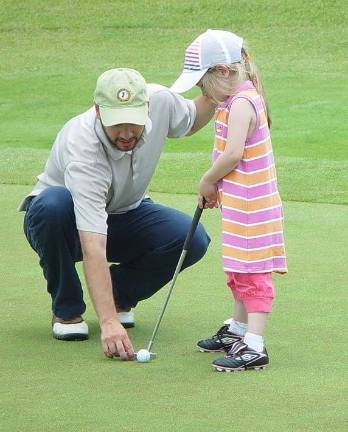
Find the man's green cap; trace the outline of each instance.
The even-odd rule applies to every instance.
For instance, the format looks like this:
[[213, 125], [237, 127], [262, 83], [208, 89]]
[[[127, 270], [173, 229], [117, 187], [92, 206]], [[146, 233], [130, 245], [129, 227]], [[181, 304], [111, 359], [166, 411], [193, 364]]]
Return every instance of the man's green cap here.
[[140, 125], [144, 125], [148, 117], [148, 100], [145, 80], [140, 73], [135, 70], [126, 68], [118, 68], [106, 71], [98, 78], [95, 91], [94, 98], [95, 103], [99, 106], [101, 120], [104, 126], [111, 126], [123, 123], [127, 123]]

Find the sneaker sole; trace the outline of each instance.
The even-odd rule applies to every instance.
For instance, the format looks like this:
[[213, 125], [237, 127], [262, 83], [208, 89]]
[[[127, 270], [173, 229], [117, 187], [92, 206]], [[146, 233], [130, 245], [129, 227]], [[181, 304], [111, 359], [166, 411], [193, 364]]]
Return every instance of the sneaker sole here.
[[217, 353], [218, 352], [225, 352], [225, 350], [223, 348], [215, 350], [209, 350], [201, 347], [197, 345], [198, 350], [201, 352]]
[[268, 367], [270, 365], [266, 364], [268, 365], [256, 366], [248, 367], [230, 368], [223, 367], [212, 365], [212, 366], [216, 371], [221, 372], [243, 372], [247, 370], [255, 370], [257, 371], [262, 370]]
[[122, 326], [125, 328], [133, 328], [135, 327], [135, 323], [134, 322], [126, 323], [122, 323], [121, 321]]
[[75, 334], [74, 333], [70, 334], [62, 335], [52, 334], [54, 338], [58, 340], [69, 341], [83, 341], [88, 339], [89, 337], [88, 335], [82, 334]]

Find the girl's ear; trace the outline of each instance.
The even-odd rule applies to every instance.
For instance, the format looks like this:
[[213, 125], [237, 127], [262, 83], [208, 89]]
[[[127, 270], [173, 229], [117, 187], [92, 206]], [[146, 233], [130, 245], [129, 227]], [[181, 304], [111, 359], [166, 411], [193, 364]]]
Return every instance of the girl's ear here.
[[225, 65], [217, 65], [216, 67], [215, 65], [215, 70], [220, 74], [225, 77], [228, 77], [230, 72], [227, 66]]

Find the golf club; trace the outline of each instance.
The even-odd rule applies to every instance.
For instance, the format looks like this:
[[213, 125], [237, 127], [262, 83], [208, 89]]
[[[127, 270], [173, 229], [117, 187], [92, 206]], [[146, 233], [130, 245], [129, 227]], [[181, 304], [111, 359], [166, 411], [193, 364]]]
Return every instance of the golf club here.
[[[170, 285], [165, 299], [159, 316], [150, 339], [147, 346], [147, 350], [151, 355], [151, 349], [160, 324], [163, 316], [171, 294], [173, 290], [177, 277], [182, 267], [185, 258], [190, 246], [192, 238], [194, 234], [202, 213], [203, 209], [197, 205], [197, 207], [189, 230], [187, 234], [181, 254], [178, 262]], [[203, 202], [203, 208], [204, 206], [204, 200]]]

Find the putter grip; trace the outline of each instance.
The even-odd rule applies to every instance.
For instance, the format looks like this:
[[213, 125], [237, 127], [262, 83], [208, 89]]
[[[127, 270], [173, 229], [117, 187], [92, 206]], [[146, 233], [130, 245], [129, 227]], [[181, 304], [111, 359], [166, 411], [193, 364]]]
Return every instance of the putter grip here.
[[[194, 235], [195, 231], [200, 219], [203, 209], [204, 208], [201, 208], [197, 205], [194, 216], [192, 220], [191, 226], [189, 232], [188, 232], [184, 243], [183, 250], [187, 251], [189, 249], [193, 235]], [[203, 200], [203, 207], [205, 203], [205, 200]]]

